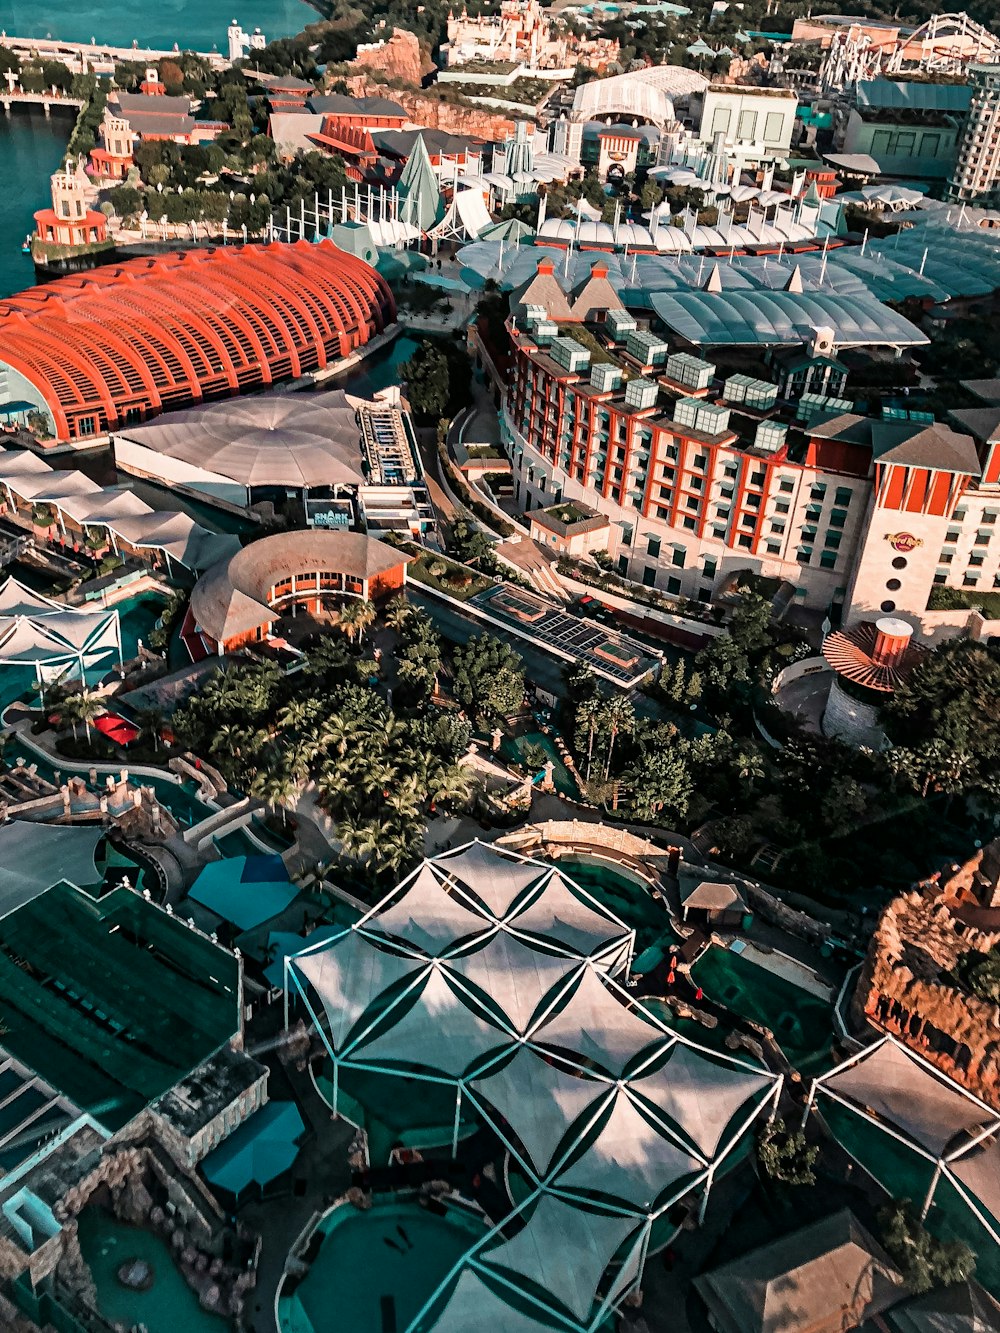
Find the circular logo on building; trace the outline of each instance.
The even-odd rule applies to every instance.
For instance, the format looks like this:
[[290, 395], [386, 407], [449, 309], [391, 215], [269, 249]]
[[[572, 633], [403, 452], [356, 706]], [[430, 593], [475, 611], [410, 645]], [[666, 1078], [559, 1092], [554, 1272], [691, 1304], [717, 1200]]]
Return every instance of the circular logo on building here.
[[923, 544], [923, 540], [908, 532], [886, 534], [886, 539], [896, 552], [905, 553], [911, 552]]

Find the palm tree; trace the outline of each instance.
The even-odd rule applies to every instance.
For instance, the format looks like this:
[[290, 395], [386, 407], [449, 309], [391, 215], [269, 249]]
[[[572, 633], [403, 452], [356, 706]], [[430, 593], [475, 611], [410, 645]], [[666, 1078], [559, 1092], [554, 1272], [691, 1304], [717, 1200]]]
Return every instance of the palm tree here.
[[287, 828], [288, 818], [287, 802], [295, 795], [297, 785], [291, 775], [278, 769], [257, 773], [251, 783], [250, 788], [252, 794], [265, 801], [272, 814], [276, 814], [280, 806], [282, 826]]
[[154, 751], [158, 752], [159, 744], [164, 721], [164, 712], [156, 706], [137, 710], [136, 717], [139, 727], [140, 735], [151, 736], [154, 746]]
[[588, 742], [585, 781], [590, 780], [595, 730], [603, 712], [603, 700], [598, 694], [583, 700], [578, 707], [576, 713], [577, 725], [586, 727], [588, 731]]
[[374, 623], [376, 616], [374, 607], [370, 601], [364, 600], [351, 600], [341, 610], [339, 614], [338, 623], [352, 645], [356, 642], [360, 645], [363, 640], [364, 633]]
[[388, 604], [385, 614], [385, 624], [396, 633], [402, 631], [407, 625], [413, 614], [413, 609], [403, 595], [397, 595]]
[[91, 738], [90, 723], [105, 711], [104, 702], [85, 688], [78, 692], [68, 697], [63, 707], [63, 711], [69, 714], [73, 726], [74, 740], [77, 736], [76, 727], [78, 722], [83, 722], [87, 741], [89, 745]]
[[631, 734], [634, 727], [634, 713], [631, 703], [625, 694], [616, 694], [607, 700], [602, 711], [604, 719], [609, 729], [609, 738], [604, 775], [605, 783], [609, 777], [612, 755], [615, 742], [619, 733]]
[[736, 760], [736, 766], [740, 780], [744, 781], [751, 787], [755, 781], [764, 778], [765, 772], [761, 760], [757, 752], [752, 750], [747, 752], [740, 752]]

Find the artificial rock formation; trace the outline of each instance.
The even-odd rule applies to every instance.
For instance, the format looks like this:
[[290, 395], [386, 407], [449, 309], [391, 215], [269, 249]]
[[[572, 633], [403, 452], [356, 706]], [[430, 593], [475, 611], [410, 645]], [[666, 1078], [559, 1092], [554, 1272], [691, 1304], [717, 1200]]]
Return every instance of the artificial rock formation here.
[[946, 878], [935, 876], [894, 899], [881, 914], [853, 997], [852, 1014], [857, 1025], [871, 1024], [897, 1037], [965, 1088], [1000, 1109], [1000, 1005], [979, 996], [957, 982], [954, 972], [961, 958], [973, 952], [985, 953], [1000, 946], [1000, 839], [982, 849], [962, 866], [954, 866]]
[[421, 86], [423, 77], [434, 69], [434, 65], [414, 34], [402, 29], [395, 29], [387, 41], [370, 49], [360, 49], [350, 65], [351, 71], [375, 70], [383, 77], [401, 80], [417, 88]]
[[517, 130], [514, 120], [487, 109], [452, 103], [430, 94], [408, 89], [398, 89], [380, 81], [370, 73], [349, 76], [345, 81], [350, 94], [355, 97], [384, 97], [398, 103], [415, 124], [456, 134], [480, 137], [486, 140], [502, 140], [513, 136]]

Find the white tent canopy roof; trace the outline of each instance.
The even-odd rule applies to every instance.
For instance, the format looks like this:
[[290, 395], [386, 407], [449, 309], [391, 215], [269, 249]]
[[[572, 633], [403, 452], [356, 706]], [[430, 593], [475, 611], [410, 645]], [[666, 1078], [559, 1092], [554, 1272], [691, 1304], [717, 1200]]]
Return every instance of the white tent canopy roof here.
[[613, 1084], [587, 1077], [577, 1077], [544, 1060], [538, 1053], [522, 1046], [508, 1064], [475, 1080], [469, 1085], [468, 1094], [477, 1105], [491, 1107], [511, 1126], [530, 1158], [530, 1163], [539, 1177], [546, 1175], [556, 1151], [574, 1124], [613, 1092]]
[[635, 1219], [618, 1216], [601, 1215], [570, 1204], [552, 1195], [542, 1195], [525, 1226], [512, 1238], [479, 1253], [476, 1260], [528, 1279], [540, 1288], [550, 1293], [578, 1319], [585, 1322], [590, 1316], [594, 1294], [607, 1268], [628, 1235], [637, 1229]]
[[433, 1333], [553, 1333], [553, 1326], [512, 1308], [504, 1298], [498, 1295], [471, 1269], [466, 1268], [462, 1273], [445, 1308], [433, 1324]]
[[754, 1097], [765, 1092], [772, 1084], [764, 1072], [740, 1065], [724, 1065], [709, 1059], [683, 1044], [673, 1043], [667, 1062], [651, 1073], [635, 1075], [629, 1081], [629, 1091], [637, 1099], [648, 1104], [667, 1123], [682, 1126], [686, 1134], [706, 1157], [713, 1157], [725, 1131], [738, 1112]]
[[643, 1214], [651, 1211], [667, 1189], [685, 1177], [701, 1174], [705, 1169], [704, 1163], [675, 1144], [639, 1112], [623, 1088], [619, 1088], [613, 1099], [610, 1113], [587, 1148], [567, 1167], [556, 1172], [552, 1185], [559, 1190], [598, 1194], [612, 1201], [631, 1205]]
[[583, 965], [580, 961], [546, 954], [505, 933], [498, 933], [489, 939], [481, 948], [448, 961], [447, 967], [491, 998], [509, 1019], [515, 1032], [522, 1036], [528, 1029], [532, 1019], [551, 993], [558, 993], [574, 970], [579, 970]]
[[373, 1040], [364, 1041], [353, 1049], [353, 1060], [358, 1063], [386, 1063], [398, 1066], [421, 1065], [459, 1079], [471, 1064], [510, 1043], [511, 1037], [478, 1016], [448, 981], [442, 966], [435, 962], [427, 968], [423, 984], [414, 1003], [392, 1025]]
[[334, 1050], [341, 1050], [352, 1029], [374, 1002], [393, 986], [407, 978], [415, 978], [428, 965], [423, 961], [379, 949], [354, 930], [349, 930], [312, 951], [295, 956], [294, 966], [311, 984], [320, 998], [328, 1020]]
[[579, 980], [562, 1009], [540, 1025], [531, 1036], [534, 1044], [552, 1047], [596, 1063], [613, 1077], [618, 1077], [634, 1057], [668, 1035], [649, 1017], [642, 1017], [637, 1010], [627, 1008], [628, 997], [612, 991], [590, 964], [582, 972]]
[[95, 863], [96, 846], [104, 834], [100, 827], [41, 825], [25, 821], [14, 820], [0, 826], [0, 918], [8, 915], [61, 881], [84, 887], [96, 883], [100, 876]]
[[446, 951], [461, 940], [495, 930], [495, 924], [466, 905], [453, 890], [445, 889], [431, 862], [425, 862], [417, 871], [401, 895], [385, 907], [378, 907], [364, 918], [360, 926], [366, 934], [390, 936], [431, 956], [436, 956]]
[[459, 851], [436, 858], [435, 863], [440, 873], [454, 878], [497, 920], [502, 920], [530, 886], [537, 884], [542, 877], [549, 872], [549, 867], [537, 862], [532, 862], [475, 841]]
[[579, 887], [571, 888], [559, 870], [553, 872], [540, 894], [524, 908], [508, 918], [506, 925], [513, 932], [543, 939], [550, 944], [555, 943], [565, 946], [577, 954], [591, 956], [603, 952], [611, 945], [628, 941], [633, 933], [625, 924], [588, 896], [585, 900]]
[[851, 1066], [832, 1071], [818, 1082], [818, 1086], [849, 1101], [870, 1118], [896, 1128], [937, 1159], [944, 1156], [952, 1140], [962, 1131], [973, 1132], [993, 1121], [1000, 1122], [1000, 1116], [990, 1112], [977, 1100], [911, 1054], [902, 1045], [887, 1037], [876, 1044]]

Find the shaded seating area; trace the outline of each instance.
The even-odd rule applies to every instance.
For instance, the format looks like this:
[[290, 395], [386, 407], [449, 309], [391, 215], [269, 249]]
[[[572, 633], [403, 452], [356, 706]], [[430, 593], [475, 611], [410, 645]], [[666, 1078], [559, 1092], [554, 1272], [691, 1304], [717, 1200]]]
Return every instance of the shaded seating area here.
[[189, 897], [241, 931], [253, 929], [283, 912], [299, 893], [298, 886], [290, 882], [281, 856], [233, 856], [206, 865], [190, 890]]
[[273, 1101], [267, 1103], [206, 1156], [201, 1165], [201, 1170], [210, 1185], [238, 1198], [253, 1186], [261, 1190], [291, 1168], [299, 1153], [298, 1141], [306, 1130], [299, 1109], [293, 1102]]

